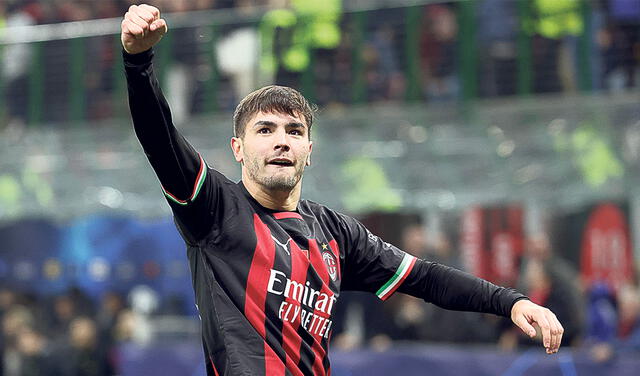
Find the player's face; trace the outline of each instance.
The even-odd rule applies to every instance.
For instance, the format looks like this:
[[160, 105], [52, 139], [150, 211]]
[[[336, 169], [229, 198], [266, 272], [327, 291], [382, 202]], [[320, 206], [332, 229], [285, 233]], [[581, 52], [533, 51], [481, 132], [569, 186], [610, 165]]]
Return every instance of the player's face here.
[[291, 191], [300, 183], [305, 166], [310, 164], [310, 156], [312, 149], [312, 143], [309, 139], [309, 130], [302, 115], [293, 116], [288, 114], [259, 112], [248, 121], [245, 127], [244, 137], [232, 139], [232, 147], [236, 160], [243, 164], [243, 175], [269, 190], [276, 191]]

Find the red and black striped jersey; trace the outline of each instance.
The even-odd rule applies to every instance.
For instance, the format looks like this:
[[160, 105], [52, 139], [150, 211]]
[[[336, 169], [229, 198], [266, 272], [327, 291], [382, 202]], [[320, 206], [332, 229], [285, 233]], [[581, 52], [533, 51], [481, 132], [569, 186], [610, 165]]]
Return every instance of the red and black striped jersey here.
[[508, 316], [513, 303], [525, 296], [448, 267], [418, 259], [385, 242], [371, 233], [359, 221], [313, 202], [302, 199], [294, 212], [279, 212], [262, 207], [239, 182], [233, 182], [209, 166], [173, 126], [168, 105], [154, 76], [152, 64], [153, 50], [136, 55], [124, 54], [130, 106], [136, 134], [162, 185], [162, 189], [173, 212], [177, 227], [186, 243], [196, 300], [202, 324], [202, 338], [209, 375], [330, 375], [328, 346], [333, 324], [333, 312], [342, 290], [368, 291], [385, 300], [397, 290], [417, 296], [445, 308], [486, 312]]

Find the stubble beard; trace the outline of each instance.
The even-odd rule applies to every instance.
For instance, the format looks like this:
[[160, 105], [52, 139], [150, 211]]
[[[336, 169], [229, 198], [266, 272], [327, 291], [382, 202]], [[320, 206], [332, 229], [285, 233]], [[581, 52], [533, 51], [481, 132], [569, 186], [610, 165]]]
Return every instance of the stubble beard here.
[[304, 164], [294, 165], [295, 173], [292, 175], [279, 173], [274, 175], [270, 175], [265, 172], [260, 173], [260, 165], [264, 165], [256, 159], [251, 159], [246, 165], [249, 176], [256, 182], [268, 190], [273, 191], [281, 191], [288, 192], [294, 189], [300, 180], [304, 170]]

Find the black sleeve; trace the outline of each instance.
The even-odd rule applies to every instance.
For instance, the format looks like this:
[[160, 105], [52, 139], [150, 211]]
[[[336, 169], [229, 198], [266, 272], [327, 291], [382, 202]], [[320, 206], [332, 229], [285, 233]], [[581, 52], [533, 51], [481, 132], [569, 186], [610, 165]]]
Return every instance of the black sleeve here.
[[216, 213], [210, 208], [215, 207], [216, 192], [221, 175], [209, 169], [204, 160], [177, 130], [172, 122], [169, 106], [161, 91], [152, 63], [154, 53], [152, 49], [133, 55], [123, 51], [124, 64], [128, 90], [129, 102], [135, 133], [151, 165], [159, 179], [164, 193], [183, 235], [195, 242], [204, 236], [212, 223]]
[[511, 308], [515, 302], [526, 297], [512, 289], [497, 286], [487, 281], [453, 268], [419, 259], [382, 240], [370, 232], [359, 221], [342, 215], [347, 245], [342, 284], [342, 289], [374, 292], [382, 300], [388, 299], [396, 290], [425, 300], [446, 309], [466, 311], [483, 312], [509, 317]]
[[514, 303], [527, 297], [513, 289], [498, 286], [465, 272], [440, 264], [423, 260], [417, 260], [412, 271], [403, 284], [399, 287], [399, 291], [421, 298], [443, 308], [453, 310], [491, 313], [510, 318], [511, 309]]

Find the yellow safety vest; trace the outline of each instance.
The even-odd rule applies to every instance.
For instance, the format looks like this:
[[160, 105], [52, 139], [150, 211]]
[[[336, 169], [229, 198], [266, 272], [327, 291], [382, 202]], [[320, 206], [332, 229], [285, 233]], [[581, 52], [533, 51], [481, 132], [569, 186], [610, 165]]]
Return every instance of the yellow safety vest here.
[[537, 15], [537, 20], [534, 21], [535, 32], [545, 37], [553, 39], [557, 39], [567, 35], [580, 35], [584, 29], [584, 25], [580, 10], [581, 5], [580, 0], [534, 0], [534, 9]]

